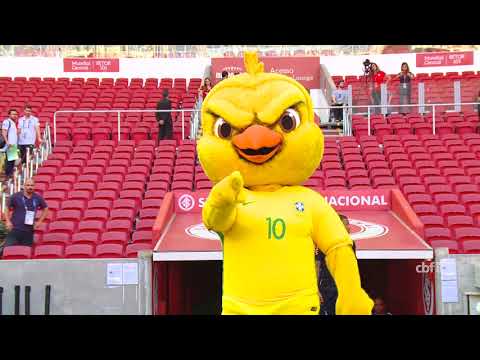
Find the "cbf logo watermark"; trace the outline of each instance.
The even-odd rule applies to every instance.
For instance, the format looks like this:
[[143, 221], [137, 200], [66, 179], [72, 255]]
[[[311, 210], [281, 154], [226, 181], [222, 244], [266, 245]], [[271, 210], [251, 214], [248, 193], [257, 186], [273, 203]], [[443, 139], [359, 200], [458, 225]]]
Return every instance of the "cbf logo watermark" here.
[[415, 269], [417, 273], [425, 274], [430, 273], [434, 273], [436, 269], [436, 263], [434, 262], [429, 262], [427, 263], [423, 262], [420, 264], [416, 265]]
[[178, 205], [181, 210], [185, 211], [189, 211], [193, 209], [195, 205], [195, 201], [194, 197], [188, 194], [184, 194], [180, 196], [178, 200]]

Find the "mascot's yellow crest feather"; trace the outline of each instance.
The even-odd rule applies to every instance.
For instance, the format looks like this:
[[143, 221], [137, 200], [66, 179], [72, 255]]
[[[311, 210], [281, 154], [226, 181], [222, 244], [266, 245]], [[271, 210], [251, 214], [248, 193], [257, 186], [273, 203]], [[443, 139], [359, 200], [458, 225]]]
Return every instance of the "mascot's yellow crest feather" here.
[[257, 52], [253, 51], [246, 51], [244, 54], [244, 62], [245, 68], [247, 73], [251, 75], [255, 75], [259, 73], [263, 73], [264, 71], [264, 63], [259, 61]]

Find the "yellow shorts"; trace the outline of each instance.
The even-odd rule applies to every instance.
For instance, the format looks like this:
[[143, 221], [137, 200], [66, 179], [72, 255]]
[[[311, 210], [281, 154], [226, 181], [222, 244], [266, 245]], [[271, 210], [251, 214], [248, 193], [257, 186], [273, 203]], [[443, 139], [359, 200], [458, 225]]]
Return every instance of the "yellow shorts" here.
[[309, 295], [305, 295], [297, 296], [275, 302], [269, 302], [253, 304], [249, 304], [235, 300], [227, 296], [222, 296], [222, 315], [319, 315], [320, 305], [318, 294], [311, 294]]

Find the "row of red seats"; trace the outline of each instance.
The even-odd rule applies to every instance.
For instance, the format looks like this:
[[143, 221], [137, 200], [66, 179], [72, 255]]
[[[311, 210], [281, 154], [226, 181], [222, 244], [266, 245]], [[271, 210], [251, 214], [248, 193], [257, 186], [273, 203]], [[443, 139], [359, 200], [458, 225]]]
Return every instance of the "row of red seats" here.
[[[480, 252], [480, 244], [474, 240], [479, 240], [478, 236], [480, 205], [480, 134], [467, 134], [431, 135], [386, 135], [382, 144], [376, 136], [343, 137], [338, 141], [326, 140], [324, 160], [332, 167], [322, 164], [324, 180], [335, 178], [341, 185], [343, 174], [349, 180], [344, 184], [351, 187], [350, 182], [358, 175], [359, 183], [368, 186], [368, 177], [374, 172], [377, 179], [391, 179], [385, 187], [397, 185], [401, 189], [409, 202], [426, 227], [425, 238], [433, 247], [446, 245], [454, 252]], [[368, 166], [364, 161], [370, 161], [373, 166]], [[353, 163], [359, 166], [352, 168], [348, 167]], [[344, 170], [336, 169], [339, 163]], [[384, 150], [379, 154], [379, 148]]]
[[[0, 84], [27, 84], [25, 83], [34, 84], [62, 84], [66, 85], [71, 84], [105, 85], [109, 86], [118, 85], [124, 85], [144, 87], [153, 87], [173, 85], [175, 87], [180, 87], [185, 86], [187, 82], [187, 78], [149, 78], [145, 79], [139, 78], [134, 78], [130, 79], [124, 78], [119, 78], [115, 79], [111, 78], [80, 78], [78, 77], [70, 79], [65, 77], [56, 79], [51, 77], [46, 77], [42, 79], [38, 77], [31, 77], [27, 79], [26, 77], [0, 77]], [[188, 87], [200, 85], [203, 80], [199, 78], [190, 78]]]
[[103, 244], [95, 247], [87, 244], [77, 244], [65, 246], [57, 245], [40, 245], [32, 247], [24, 246], [14, 246], [6, 247], [3, 252], [3, 260], [10, 260], [36, 259], [89, 258], [136, 258], [139, 251], [148, 250], [152, 249], [152, 245], [141, 243], [136, 243], [125, 246], [117, 244]]

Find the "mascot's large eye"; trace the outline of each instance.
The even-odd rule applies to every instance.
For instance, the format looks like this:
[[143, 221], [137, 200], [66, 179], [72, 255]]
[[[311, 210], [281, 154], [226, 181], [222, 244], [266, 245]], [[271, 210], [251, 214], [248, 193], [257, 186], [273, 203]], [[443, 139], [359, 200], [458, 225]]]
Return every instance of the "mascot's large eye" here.
[[284, 132], [290, 132], [297, 128], [300, 124], [300, 117], [297, 111], [291, 108], [287, 109], [281, 117], [279, 121], [280, 126]]
[[216, 121], [214, 127], [214, 132], [216, 136], [225, 139], [230, 138], [233, 132], [232, 126], [228, 123], [222, 118], [219, 117]]

